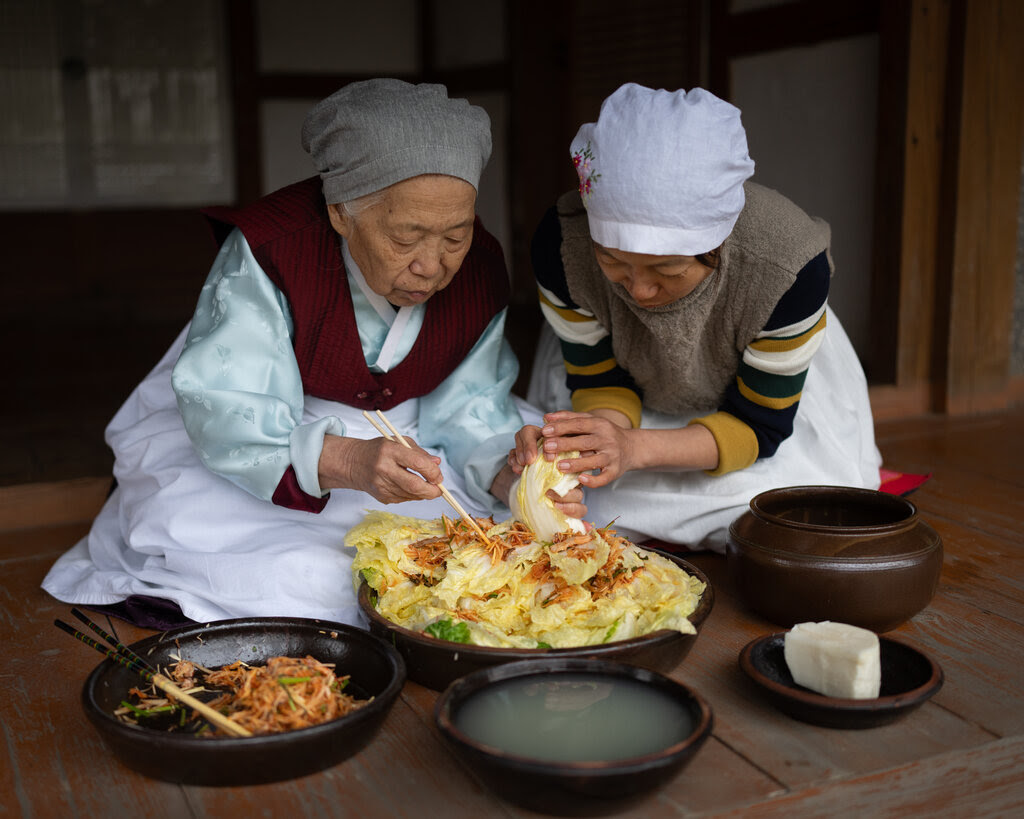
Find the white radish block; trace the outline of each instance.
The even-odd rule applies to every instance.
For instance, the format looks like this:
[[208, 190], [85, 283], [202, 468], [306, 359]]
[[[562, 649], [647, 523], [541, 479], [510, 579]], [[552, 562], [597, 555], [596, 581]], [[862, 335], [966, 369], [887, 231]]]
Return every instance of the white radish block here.
[[784, 637], [784, 657], [795, 682], [807, 688], [830, 697], [849, 699], [866, 699], [877, 698], [880, 690], [881, 674], [879, 641], [875, 632], [846, 624], [825, 621], [795, 624]]

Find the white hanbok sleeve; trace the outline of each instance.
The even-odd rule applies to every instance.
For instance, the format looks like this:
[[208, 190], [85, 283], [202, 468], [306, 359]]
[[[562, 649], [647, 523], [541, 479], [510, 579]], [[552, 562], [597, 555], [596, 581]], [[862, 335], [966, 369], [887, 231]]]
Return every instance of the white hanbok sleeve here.
[[294, 469], [298, 485], [305, 493], [322, 498], [318, 477], [318, 464], [325, 433], [343, 435], [346, 429], [340, 419], [331, 415], [310, 424], [302, 424], [304, 400], [302, 382], [291, 341], [292, 321], [286, 298], [263, 272], [240, 231], [235, 228], [224, 242], [201, 292], [184, 349], [172, 372], [172, 383], [186, 430], [204, 466], [259, 498], [270, 500], [289, 465]]
[[503, 309], [490, 323], [462, 363], [433, 391], [421, 399], [419, 423], [420, 444], [441, 447], [452, 464], [462, 472], [469, 495], [493, 511], [501, 507], [489, 491], [491, 483], [505, 462], [515, 434], [523, 425], [522, 417], [511, 395], [511, 389], [518, 374], [518, 362], [504, 335], [506, 313]]

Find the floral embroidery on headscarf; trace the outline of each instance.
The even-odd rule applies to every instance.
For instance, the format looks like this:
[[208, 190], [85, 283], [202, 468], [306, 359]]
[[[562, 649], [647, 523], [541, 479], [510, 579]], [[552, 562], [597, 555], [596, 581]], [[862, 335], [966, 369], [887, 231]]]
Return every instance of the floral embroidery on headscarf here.
[[585, 203], [592, 191], [594, 182], [602, 176], [594, 171], [592, 165], [593, 155], [589, 141], [585, 147], [573, 153], [572, 160], [579, 179], [579, 191]]

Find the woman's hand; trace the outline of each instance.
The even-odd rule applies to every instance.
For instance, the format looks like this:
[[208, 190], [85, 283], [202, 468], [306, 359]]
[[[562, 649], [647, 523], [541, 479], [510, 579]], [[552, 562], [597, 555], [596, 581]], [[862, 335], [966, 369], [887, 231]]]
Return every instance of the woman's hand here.
[[386, 504], [437, 498], [441, 493], [436, 485], [443, 480], [439, 466], [441, 458], [429, 454], [410, 441], [412, 448], [408, 448], [397, 442], [380, 437], [366, 440], [325, 434], [324, 444], [319, 463], [319, 481], [322, 489], [346, 488], [364, 491], [379, 501]]
[[[523, 469], [520, 467], [517, 473], [512, 466], [516, 450], [512, 449], [509, 454], [509, 463], [500, 470], [491, 485], [490, 490], [493, 495], [511, 508], [511, 489]], [[548, 496], [557, 508], [570, 517], [582, 518], [586, 511], [586, 507], [583, 503], [584, 494], [582, 488], [576, 486], [564, 496], [560, 496], [552, 490], [547, 491]]]
[[581, 453], [577, 458], [559, 460], [558, 467], [561, 472], [578, 472], [580, 482], [584, 487], [595, 488], [606, 485], [636, 466], [631, 461], [631, 450], [628, 443], [631, 430], [614, 416], [606, 417], [597, 414], [560, 411], [544, 415], [545, 424], [541, 431], [542, 438], [541, 449], [548, 460], [558, 460], [561, 453], [577, 450]]
[[515, 440], [516, 446], [509, 452], [508, 463], [515, 475], [520, 475], [525, 467], [534, 461], [540, 451], [541, 429], [534, 425], [525, 425], [516, 433]]
[[582, 487], [578, 486], [568, 492], [563, 496], [559, 496], [553, 490], [549, 490], [547, 494], [549, 498], [553, 501], [555, 508], [559, 510], [569, 517], [583, 519], [587, 512], [587, 506], [583, 503], [584, 497], [584, 491]]
[[[540, 451], [541, 443], [543, 439], [541, 428], [534, 425], [526, 425], [515, 434], [516, 446], [509, 451], [507, 464], [496, 478], [491, 487], [492, 493], [511, 507], [509, 495], [512, 483], [522, 474], [524, 468], [535, 460]], [[582, 487], [577, 486], [561, 497], [551, 489], [547, 494], [557, 508], [568, 516], [582, 519], [587, 510], [584, 500], [584, 492]]]

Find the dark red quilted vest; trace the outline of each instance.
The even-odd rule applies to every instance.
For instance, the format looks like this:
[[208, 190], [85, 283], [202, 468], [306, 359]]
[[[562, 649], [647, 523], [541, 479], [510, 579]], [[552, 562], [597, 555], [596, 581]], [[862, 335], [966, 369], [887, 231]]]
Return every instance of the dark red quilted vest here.
[[240, 228], [263, 270], [288, 299], [294, 322], [293, 343], [305, 393], [359, 408], [387, 410], [401, 402], [430, 393], [461, 363], [492, 318], [509, 303], [509, 281], [500, 245], [476, 219], [472, 247], [449, 286], [428, 300], [422, 332], [406, 358], [386, 374], [373, 374], [366, 365], [358, 334], [338, 236], [330, 224], [318, 176], [283, 188], [244, 208], [217, 207], [203, 210], [212, 222], [218, 242], [222, 242], [234, 225]]

